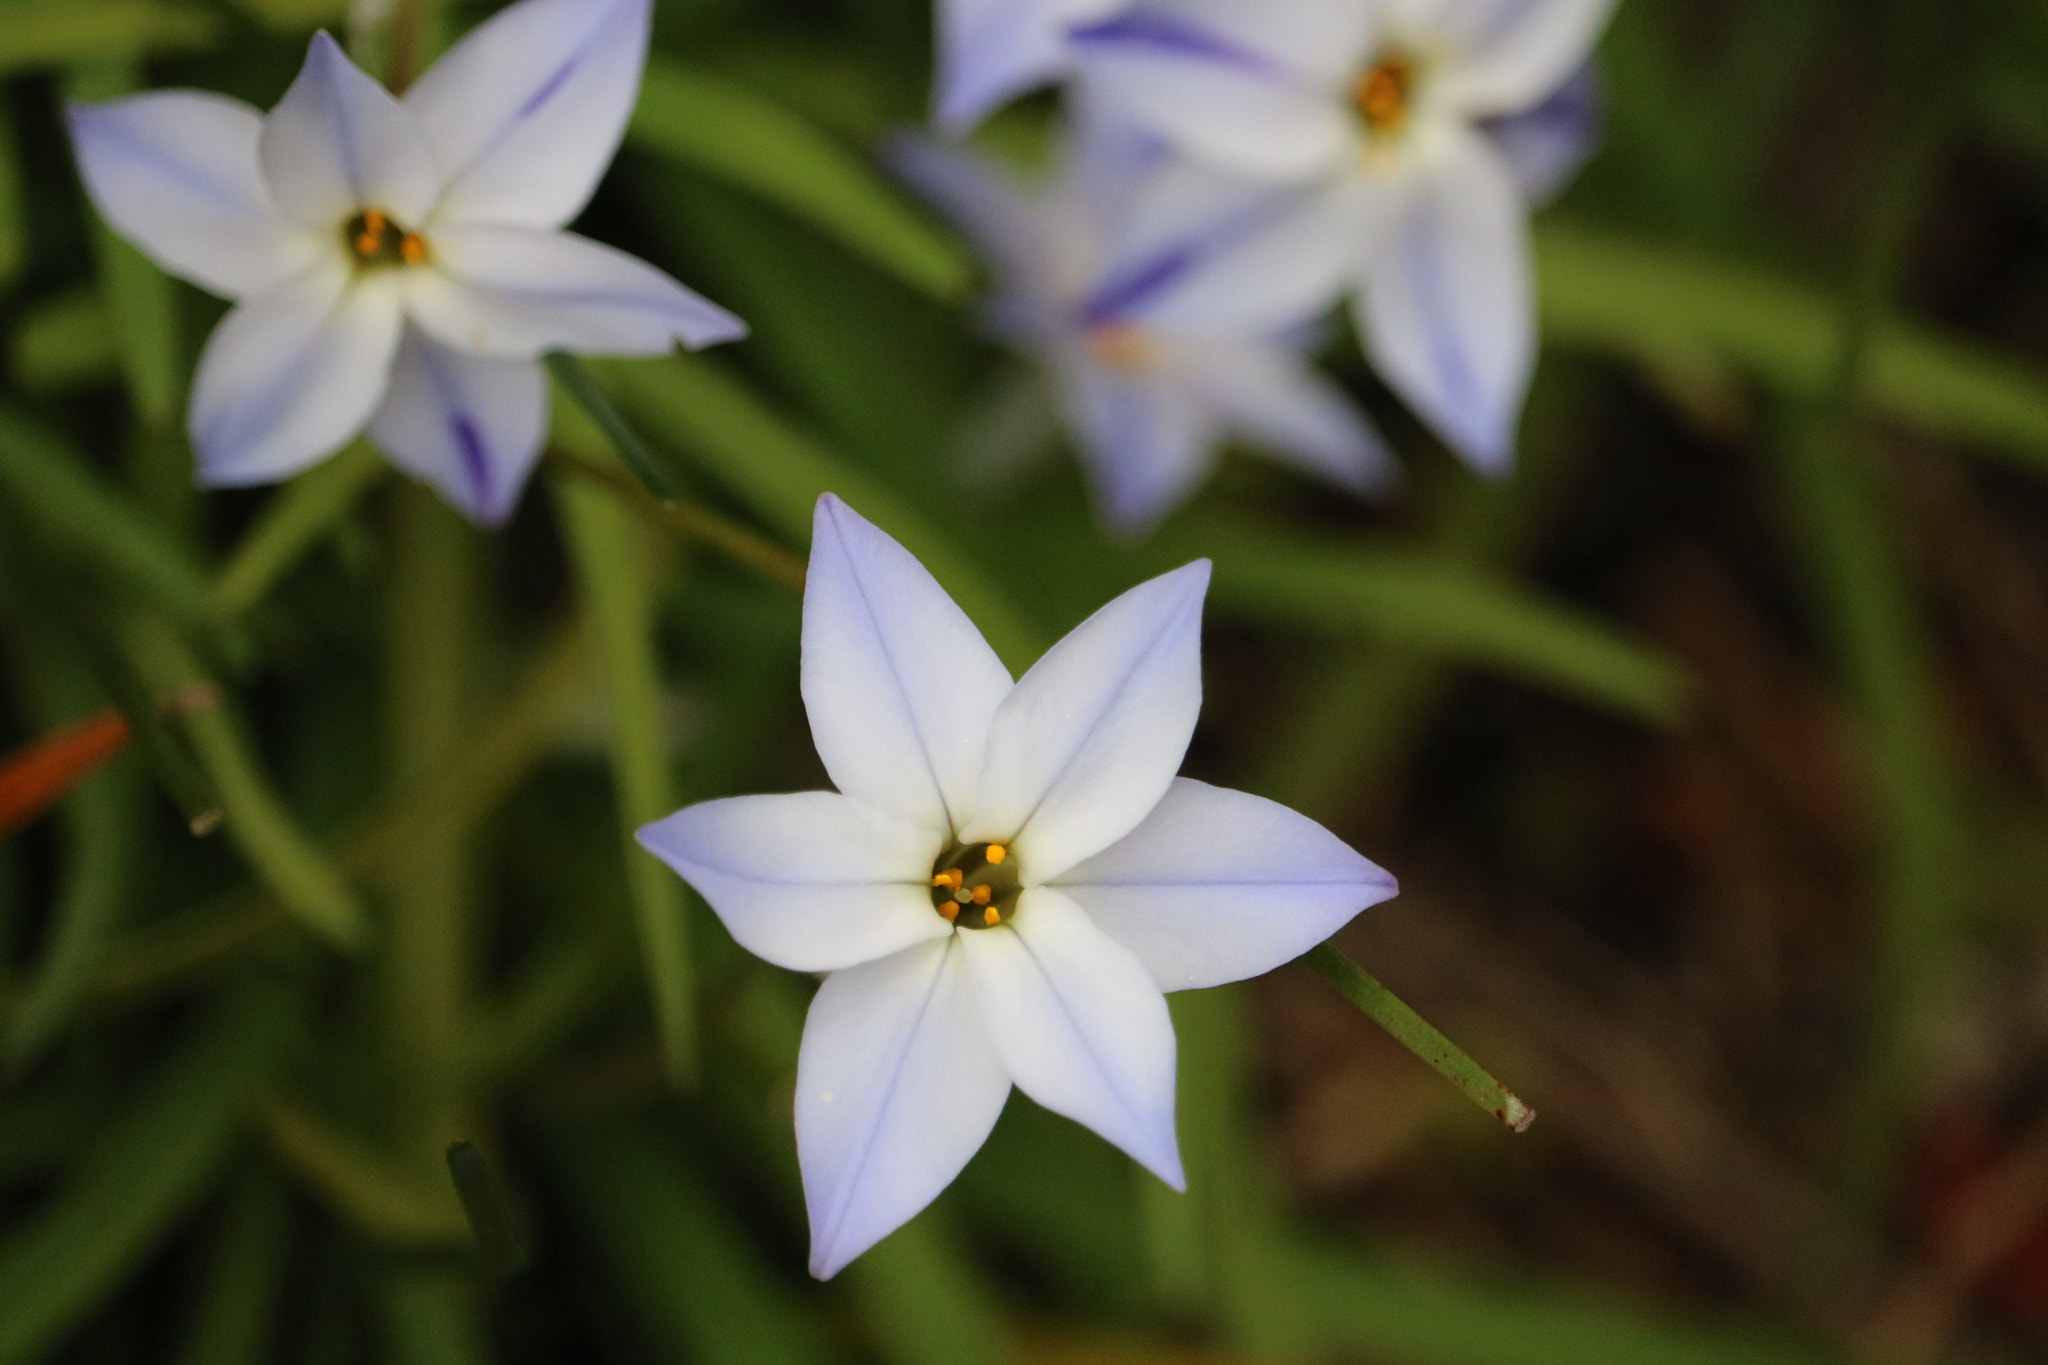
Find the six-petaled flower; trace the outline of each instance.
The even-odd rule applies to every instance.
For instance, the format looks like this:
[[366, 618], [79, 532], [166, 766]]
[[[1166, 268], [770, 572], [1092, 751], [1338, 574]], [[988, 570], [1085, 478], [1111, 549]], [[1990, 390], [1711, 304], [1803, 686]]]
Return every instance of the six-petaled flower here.
[[1210, 566], [1200, 561], [1131, 589], [1076, 628], [1016, 681], [941, 587], [902, 547], [829, 494], [818, 503], [802, 630], [802, 693], [819, 754], [838, 790], [710, 800], [640, 830], [639, 839], [699, 890], [741, 946], [786, 969], [828, 973], [806, 1020], [797, 1076], [796, 1133], [812, 1230], [812, 1272], [826, 1278], [927, 1205], [982, 1145], [1014, 1084], [1043, 1105], [1088, 1125], [1176, 1188], [1183, 1180], [1174, 1123], [1175, 1041], [1162, 992], [1221, 984], [1262, 973], [1308, 950], [1366, 907], [1395, 894], [1393, 879], [1315, 823], [1271, 801], [1176, 776], [1201, 704], [1199, 626]]
[[202, 485], [247, 485], [281, 480], [326, 457], [365, 427], [386, 456], [480, 522], [509, 517], [539, 453], [547, 423], [548, 387], [538, 358], [550, 349], [639, 356], [730, 340], [745, 333], [740, 321], [642, 261], [562, 229], [586, 204], [617, 148], [636, 97], [648, 39], [650, 0], [522, 0], [478, 27], [398, 98], [354, 65], [327, 33], [316, 35], [299, 76], [269, 115], [221, 95], [171, 89], [69, 111], [84, 182], [105, 219], [167, 270], [237, 302], [204, 347], [187, 417]]

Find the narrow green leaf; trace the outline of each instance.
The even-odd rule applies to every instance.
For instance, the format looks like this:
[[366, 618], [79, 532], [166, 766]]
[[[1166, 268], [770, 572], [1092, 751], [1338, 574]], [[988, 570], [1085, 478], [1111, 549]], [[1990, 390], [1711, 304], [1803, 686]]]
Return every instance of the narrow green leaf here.
[[452, 1144], [447, 1153], [448, 1170], [475, 1242], [479, 1269], [494, 1280], [516, 1273], [528, 1256], [518, 1232], [509, 1199], [497, 1175], [475, 1144], [465, 1141]]
[[11, 286], [26, 262], [28, 248], [27, 185], [21, 165], [14, 121], [11, 111], [4, 103], [0, 103], [0, 292]]
[[217, 18], [200, 8], [154, 0], [26, 0], [8, 7], [5, 25], [0, 25], [0, 74], [26, 68], [72, 64], [78, 61], [197, 50], [210, 46], [218, 30]]
[[912, 209], [860, 159], [776, 102], [716, 75], [658, 59], [649, 61], [629, 136], [635, 144], [742, 187], [780, 205], [920, 289], [940, 298], [957, 299], [966, 294], [972, 270], [965, 250]]
[[[1792, 394], [1817, 394], [1828, 381], [1838, 346], [1839, 312], [1830, 294], [1734, 263], [1580, 227], [1551, 224], [1537, 234], [1543, 329], [1557, 342], [1653, 359], [1707, 355], [1723, 359]], [[1903, 323], [1880, 326], [1872, 340], [1865, 389], [1871, 411], [1935, 434], [1969, 441], [2040, 472], [2048, 470], [2048, 379], [2034, 369]]]
[[[229, 837], [261, 881], [306, 928], [342, 951], [359, 952], [368, 942], [368, 924], [363, 908], [342, 876], [290, 814], [258, 762], [241, 723], [225, 699], [219, 707], [193, 711], [182, 723], [199, 763], [219, 795]], [[161, 622], [141, 621], [131, 630], [129, 644], [138, 669], [154, 689], [166, 693], [209, 681], [184, 642]]]
[[65, 849], [64, 872], [44, 953], [17, 1007], [11, 1012], [6, 1049], [9, 1066], [18, 1073], [50, 1044], [67, 1022], [85, 980], [101, 960], [126, 906], [134, 875], [138, 787], [133, 766], [116, 762], [81, 782], [64, 805]]
[[1184, 523], [1162, 540], [1161, 556], [1187, 558], [1207, 552], [1215, 562], [1213, 597], [1219, 607], [1333, 633], [1366, 632], [1374, 637], [1501, 669], [1652, 724], [1669, 725], [1684, 716], [1688, 683], [1680, 667], [1652, 648], [1631, 641], [1597, 619], [1473, 566], [1434, 553], [1338, 545], [1220, 520]]
[[216, 1220], [202, 1275], [192, 1298], [193, 1317], [177, 1365], [261, 1365], [270, 1358], [270, 1338], [277, 1316], [277, 1296], [285, 1278], [292, 1213], [280, 1181], [267, 1169], [249, 1170], [235, 1183]]
[[990, 1285], [980, 1275], [963, 1272], [960, 1248], [940, 1230], [944, 1221], [929, 1211], [895, 1231], [844, 1270], [843, 1277], [860, 1304], [863, 1318], [887, 1365], [999, 1365], [1013, 1357], [1001, 1326], [1001, 1312]]
[[551, 352], [544, 358], [548, 370], [560, 387], [604, 434], [619, 457], [640, 479], [654, 496], [664, 502], [674, 502], [679, 492], [672, 476], [663, 463], [624, 419], [610, 399], [575, 357], [565, 352]]
[[0, 1363], [29, 1362], [53, 1345], [131, 1272], [206, 1188], [231, 1154], [255, 1089], [269, 1073], [290, 1033], [286, 998], [265, 985], [236, 991], [225, 999], [129, 1104], [102, 1126], [47, 1205], [13, 1222], [13, 1232], [0, 1246]]
[[357, 440], [336, 455], [296, 477], [273, 498], [237, 546], [213, 582], [208, 599], [213, 610], [226, 620], [239, 617], [255, 606], [327, 532], [349, 515], [391, 468], [367, 441]]
[[0, 406], [0, 494], [16, 502], [40, 537], [54, 549], [90, 564], [185, 620], [212, 625], [205, 578], [195, 563], [140, 510], [89, 471], [81, 456], [12, 408]]
[[1706, 1319], [1687, 1318], [1588, 1293], [1318, 1250], [1296, 1253], [1293, 1273], [1332, 1349], [1347, 1355], [1439, 1365], [1702, 1365], [1833, 1365], [1843, 1359], [1838, 1349], [1784, 1332], [1774, 1333]]
[[1027, 666], [1043, 652], [1046, 641], [984, 576], [976, 562], [879, 483], [789, 425], [713, 361], [703, 357], [676, 357], [661, 361], [611, 364], [600, 370], [649, 428], [685, 450], [700, 468], [775, 529], [800, 543], [808, 543], [815, 500], [826, 491], [834, 492], [908, 548], [947, 589], [1013, 671]]
[[697, 1069], [696, 986], [681, 879], [635, 843], [632, 832], [671, 813], [676, 807], [663, 714], [661, 675], [655, 648], [657, 595], [650, 580], [653, 561], [647, 530], [615, 498], [588, 484], [562, 479], [553, 485], [573, 572], [601, 652], [610, 706], [611, 765], [628, 883], [634, 906], [640, 946], [670, 1080], [679, 1085], [693, 1084]]
[[26, 393], [51, 396], [107, 381], [119, 373], [120, 352], [101, 292], [84, 287], [44, 299], [25, 309], [10, 341], [9, 374], [13, 383]]
[[764, 1264], [760, 1252], [715, 1205], [684, 1156], [637, 1128], [617, 1125], [604, 1128], [578, 1128], [560, 1133], [552, 1145], [555, 1169], [613, 1274], [616, 1284], [662, 1361], [716, 1361], [723, 1365], [799, 1365], [828, 1358], [820, 1326], [804, 1305]]
[[1455, 1044], [1364, 969], [1326, 942], [1309, 951], [1303, 960], [1354, 1005], [1464, 1094], [1467, 1098], [1515, 1132], [1525, 1131], [1535, 1120], [1536, 1111], [1515, 1095]]
[[380, 1288], [379, 1300], [385, 1331], [385, 1351], [378, 1357], [395, 1365], [485, 1365], [493, 1358], [487, 1344], [483, 1317], [475, 1286], [462, 1277], [441, 1270], [396, 1271]]

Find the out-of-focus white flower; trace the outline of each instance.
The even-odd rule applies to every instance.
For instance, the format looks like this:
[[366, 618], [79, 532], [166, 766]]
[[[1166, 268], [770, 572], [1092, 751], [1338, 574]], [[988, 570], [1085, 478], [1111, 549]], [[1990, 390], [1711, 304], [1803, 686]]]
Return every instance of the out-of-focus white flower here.
[[829, 493], [818, 503], [803, 619], [802, 692], [819, 754], [838, 791], [733, 798], [695, 805], [638, 832], [640, 841], [698, 889], [743, 947], [790, 970], [828, 973], [806, 1019], [797, 1079], [795, 1126], [813, 1237], [811, 1272], [825, 1279], [930, 1203], [983, 1143], [1014, 1084], [1044, 1106], [1088, 1125], [1176, 1188], [1184, 1184], [1174, 1128], [1175, 1040], [1162, 993], [1256, 976], [1308, 950], [1364, 908], [1394, 895], [1394, 879], [1314, 823], [1268, 800], [1175, 777], [1201, 706], [1199, 623], [1210, 567], [1201, 561], [1131, 589], [1076, 628], [1015, 683], [979, 633], [912, 555]]
[[72, 108], [68, 114], [84, 182], [104, 218], [166, 270], [238, 302], [204, 347], [187, 418], [203, 486], [249, 485], [284, 479], [329, 455], [366, 426], [387, 457], [482, 523], [508, 518], [539, 452], [547, 420], [548, 385], [537, 357], [552, 349], [641, 356], [743, 336], [742, 322], [638, 259], [560, 229], [584, 207], [616, 149], [636, 97], [648, 39], [649, 0], [522, 0], [474, 30], [398, 99], [353, 64], [327, 33], [316, 34], [299, 76], [269, 115], [218, 94], [172, 90]]
[[[1497, 474], [1512, 464], [1514, 432], [1535, 354], [1526, 195], [1547, 192], [1576, 161], [1590, 127], [1589, 85], [1571, 80], [1583, 67], [1614, 0], [1146, 0], [1130, 11], [1070, 35], [1095, 98], [1196, 158], [1245, 175], [1312, 186], [1288, 218], [1245, 240], [1209, 274], [1214, 290], [1272, 305], [1277, 294], [1258, 280], [1289, 281], [1309, 294], [1357, 291], [1363, 340], [1380, 374], [1474, 466]], [[1181, 306], [1209, 310], [1212, 298], [1194, 290]]]
[[955, 133], [968, 131], [998, 105], [1033, 88], [1064, 77], [1074, 64], [1067, 37], [1072, 29], [1105, 20], [1129, 8], [1134, 0], [937, 0], [938, 67], [934, 83], [934, 118], [941, 127]]
[[[1222, 445], [1233, 436], [1357, 494], [1370, 494], [1390, 480], [1396, 466], [1362, 413], [1305, 359], [1306, 320], [1321, 307], [1267, 313], [1245, 322], [1242, 310], [1219, 298], [1202, 278], [1233, 240], [1285, 211], [1284, 195], [1177, 166], [1156, 140], [1085, 119], [1062, 164], [1039, 184], [1025, 185], [983, 157], [951, 147], [906, 138], [892, 150], [895, 168], [974, 239], [995, 269], [997, 287], [986, 311], [991, 332], [1038, 362], [1087, 469], [1104, 522], [1125, 535], [1145, 532], [1204, 481]], [[1189, 308], [1182, 294], [1207, 294], [1209, 304]]]

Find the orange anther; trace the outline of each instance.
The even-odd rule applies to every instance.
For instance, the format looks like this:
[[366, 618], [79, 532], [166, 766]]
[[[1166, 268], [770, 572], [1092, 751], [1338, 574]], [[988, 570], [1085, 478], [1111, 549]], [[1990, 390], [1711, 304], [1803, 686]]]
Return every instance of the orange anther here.
[[932, 880], [932, 886], [953, 889], [959, 889], [964, 881], [964, 873], [959, 869], [948, 869], [935, 875]]
[[985, 884], [972, 888], [971, 898], [974, 904], [985, 906], [989, 904], [992, 896], [991, 888]]
[[1000, 912], [995, 906], [990, 906], [983, 912], [984, 924], [989, 927], [995, 927], [1000, 921]]
[[1004, 862], [1007, 856], [1007, 848], [1000, 844], [990, 844], [987, 849], [986, 860], [990, 865], [999, 865]]
[[425, 261], [428, 253], [426, 240], [417, 233], [407, 233], [401, 238], [400, 253], [403, 260], [410, 265], [419, 265]]
[[950, 901], [939, 904], [937, 908], [942, 917], [951, 922], [955, 921], [959, 913], [958, 907]]
[[387, 222], [381, 211], [369, 210], [363, 214], [363, 229], [356, 239], [355, 245], [359, 254], [365, 257], [375, 256], [380, 247]]

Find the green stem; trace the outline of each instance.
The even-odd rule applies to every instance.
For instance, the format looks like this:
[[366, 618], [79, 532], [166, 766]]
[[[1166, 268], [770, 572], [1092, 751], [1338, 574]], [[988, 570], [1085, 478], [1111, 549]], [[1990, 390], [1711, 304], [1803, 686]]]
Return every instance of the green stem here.
[[1303, 961], [1332, 984], [1338, 992], [1480, 1107], [1515, 1132], [1523, 1132], [1533, 1123], [1537, 1112], [1504, 1086], [1472, 1058], [1354, 961], [1326, 943], [1311, 950]]
[[595, 380], [576, 358], [564, 352], [551, 352], [545, 358], [545, 363], [558, 384], [603, 432], [619, 455], [652, 494], [664, 504], [674, 504], [679, 496], [678, 487], [659, 459], [631, 427]]
[[801, 592], [808, 574], [803, 560], [776, 543], [699, 504], [685, 500], [664, 502], [650, 495], [642, 485], [615, 469], [555, 446], [544, 457], [549, 465], [578, 479], [600, 485], [631, 506], [642, 519], [680, 537], [702, 543], [779, 584]]
[[[464, 1138], [461, 1069], [469, 986], [467, 822], [442, 827], [416, 842], [404, 877], [391, 882], [384, 976], [388, 1065], [393, 1078], [390, 1134], [398, 1168], [420, 1184], [446, 1182], [441, 1163], [448, 1143]], [[409, 483], [397, 491], [388, 610], [388, 711], [391, 772], [400, 791], [432, 776], [461, 748], [478, 603], [475, 535], [433, 492]]]
[[254, 607], [327, 531], [349, 514], [390, 468], [367, 442], [358, 440], [338, 454], [296, 478], [270, 502], [214, 580], [207, 599], [212, 610], [223, 619], [236, 619]]
[[682, 882], [634, 842], [631, 832], [674, 811], [675, 805], [661, 701], [662, 684], [654, 644], [656, 602], [646, 535], [619, 503], [590, 486], [563, 482], [556, 485], [564, 535], [578, 585], [602, 655], [611, 708], [611, 762], [628, 879], [642, 951], [670, 1080], [682, 1086], [692, 1082], [696, 1072], [696, 990]]

